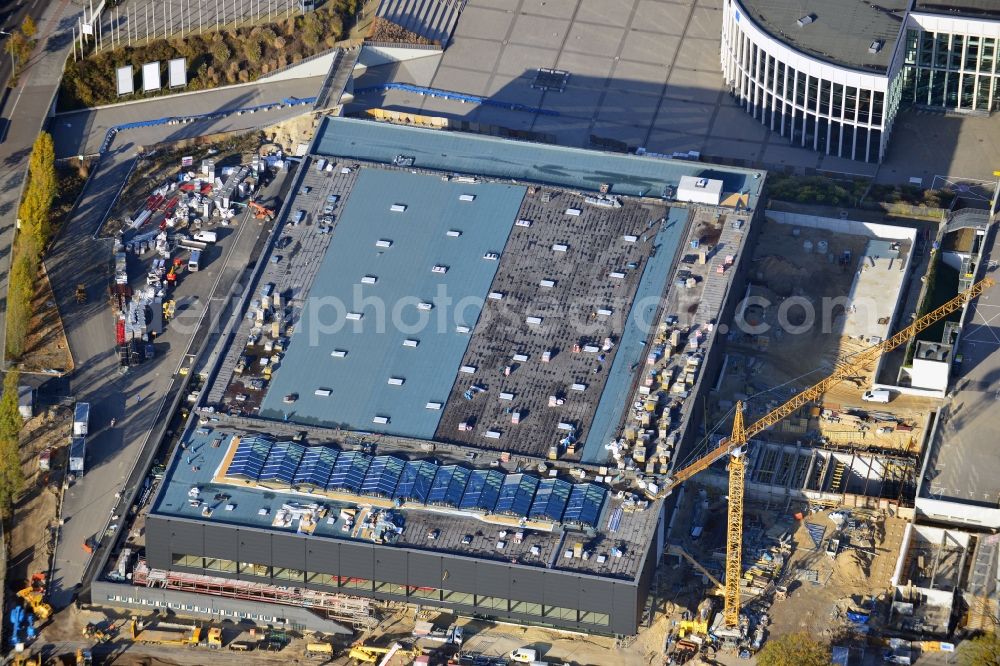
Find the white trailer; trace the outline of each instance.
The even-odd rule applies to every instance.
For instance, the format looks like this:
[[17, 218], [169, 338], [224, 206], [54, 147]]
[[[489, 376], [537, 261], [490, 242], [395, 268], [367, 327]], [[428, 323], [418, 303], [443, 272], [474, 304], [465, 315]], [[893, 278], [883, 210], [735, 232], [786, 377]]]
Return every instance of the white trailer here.
[[90, 406], [89, 403], [82, 402], [78, 402], [75, 406], [73, 426], [73, 437], [83, 437], [88, 435]]
[[84, 474], [86, 451], [86, 437], [72, 437], [71, 442], [69, 460], [69, 471], [80, 475]]

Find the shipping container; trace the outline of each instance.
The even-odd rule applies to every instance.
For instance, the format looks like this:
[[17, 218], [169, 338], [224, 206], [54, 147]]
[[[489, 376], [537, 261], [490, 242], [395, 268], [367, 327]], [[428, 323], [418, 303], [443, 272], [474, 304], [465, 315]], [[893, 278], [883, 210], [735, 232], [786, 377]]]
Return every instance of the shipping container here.
[[85, 467], [86, 449], [86, 437], [73, 437], [71, 441], [69, 461], [69, 471], [79, 475], [83, 475]]

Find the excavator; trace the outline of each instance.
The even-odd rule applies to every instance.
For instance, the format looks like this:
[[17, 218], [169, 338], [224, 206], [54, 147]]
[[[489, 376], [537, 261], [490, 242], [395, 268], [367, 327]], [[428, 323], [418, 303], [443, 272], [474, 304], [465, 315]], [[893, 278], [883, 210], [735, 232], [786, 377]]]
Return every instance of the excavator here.
[[274, 211], [271, 210], [251, 200], [247, 203], [247, 207], [254, 212], [255, 219], [260, 220], [269, 220], [273, 219], [275, 215]]
[[26, 602], [37, 619], [42, 622], [48, 619], [52, 614], [53, 610], [51, 606], [44, 601], [46, 589], [45, 581], [46, 577], [44, 573], [36, 573], [31, 576], [30, 581], [26, 587], [17, 592], [17, 596]]
[[349, 653], [349, 658], [364, 663], [374, 663], [378, 662], [379, 666], [387, 666], [395, 655], [411, 659], [422, 654], [420, 650], [415, 648], [407, 649], [403, 649], [401, 644], [395, 643], [391, 646], [386, 648], [369, 646], [361, 643], [352, 646]]
[[987, 277], [938, 308], [920, 317], [897, 333], [874, 345], [840, 360], [831, 374], [791, 398], [750, 425], [744, 425], [742, 400], [735, 407], [732, 434], [724, 439], [712, 450], [667, 478], [665, 484], [650, 494], [654, 499], [666, 497], [680, 484], [728, 455], [729, 463], [729, 499], [727, 521], [723, 621], [726, 629], [735, 630], [740, 626], [740, 581], [742, 570], [743, 500], [745, 485], [745, 467], [748, 442], [753, 437], [773, 426], [805, 405], [816, 400], [844, 379], [867, 374], [868, 370], [881, 356], [908, 341], [930, 326], [958, 310], [996, 283]]

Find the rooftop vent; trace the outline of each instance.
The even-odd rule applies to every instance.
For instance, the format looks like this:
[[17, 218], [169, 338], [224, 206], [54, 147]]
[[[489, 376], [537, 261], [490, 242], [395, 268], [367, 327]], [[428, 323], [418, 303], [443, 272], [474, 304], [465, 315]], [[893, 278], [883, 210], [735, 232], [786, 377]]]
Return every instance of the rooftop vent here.
[[871, 42], [868, 51], [869, 53], [874, 55], [880, 52], [884, 45], [884, 40], [875, 40]]
[[808, 14], [798, 19], [797, 22], [798, 27], [802, 28], [812, 23], [816, 20], [816, 14]]

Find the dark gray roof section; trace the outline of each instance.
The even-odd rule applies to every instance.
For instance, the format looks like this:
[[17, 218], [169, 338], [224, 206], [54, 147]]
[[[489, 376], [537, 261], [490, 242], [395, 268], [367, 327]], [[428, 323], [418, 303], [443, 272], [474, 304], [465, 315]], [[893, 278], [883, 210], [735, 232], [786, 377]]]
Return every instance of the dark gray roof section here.
[[995, 0], [916, 0], [913, 11], [923, 13], [943, 14], [950, 16], [975, 17], [990, 17], [1000, 20], [1000, 4]]
[[682, 175], [722, 180], [724, 192], [746, 192], [749, 196], [749, 208], [755, 208], [763, 185], [764, 171], [706, 164], [684, 160], [664, 159], [513, 140], [483, 135], [395, 125], [353, 118], [328, 116], [323, 119], [314, 141], [312, 154], [391, 164], [398, 156], [413, 157], [413, 168], [476, 175], [598, 192], [603, 184], [611, 184], [613, 193], [619, 195], [661, 197], [667, 188], [676, 190]]
[[[799, 52], [844, 67], [872, 73], [886, 73], [910, 0], [787, 0], [733, 0], [757, 26]], [[881, 47], [874, 55], [868, 51], [874, 41], [882, 41]], [[812, 21], [801, 27], [797, 23], [805, 17], [812, 17]]]
[[377, 12], [377, 16], [396, 24], [405, 29], [427, 39], [438, 43], [443, 47], [448, 45], [460, 15], [467, 0], [381, 0]]

